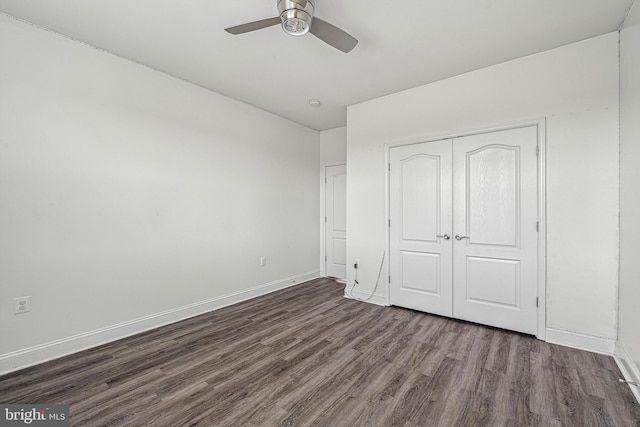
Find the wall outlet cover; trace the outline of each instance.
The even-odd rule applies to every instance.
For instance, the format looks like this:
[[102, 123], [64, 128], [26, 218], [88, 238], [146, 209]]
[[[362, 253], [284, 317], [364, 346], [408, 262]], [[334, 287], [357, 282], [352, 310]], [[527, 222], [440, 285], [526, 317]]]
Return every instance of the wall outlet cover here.
[[14, 298], [14, 314], [19, 314], [26, 313], [31, 311], [31, 305], [30, 296], [24, 296], [26, 297], [22, 297]]

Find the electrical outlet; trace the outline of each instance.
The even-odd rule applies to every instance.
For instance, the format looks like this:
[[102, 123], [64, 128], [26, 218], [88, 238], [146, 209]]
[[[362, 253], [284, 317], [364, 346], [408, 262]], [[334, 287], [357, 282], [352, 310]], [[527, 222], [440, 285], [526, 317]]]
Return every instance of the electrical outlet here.
[[26, 296], [24, 297], [14, 298], [14, 314], [18, 314], [30, 312], [31, 310], [31, 305], [30, 296]]
[[260, 266], [265, 267], [266, 265], [266, 257], [261, 257], [260, 260]]

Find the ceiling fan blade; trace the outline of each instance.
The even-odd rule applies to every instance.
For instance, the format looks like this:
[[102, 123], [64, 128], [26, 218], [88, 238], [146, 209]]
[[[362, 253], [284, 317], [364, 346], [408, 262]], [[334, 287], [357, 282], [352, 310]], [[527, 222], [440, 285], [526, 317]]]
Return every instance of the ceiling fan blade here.
[[350, 52], [357, 44], [358, 40], [339, 28], [320, 19], [314, 17], [311, 25], [310, 32], [311, 33], [326, 43], [346, 53]]
[[232, 27], [226, 28], [225, 31], [232, 34], [236, 35], [245, 33], [265, 28], [272, 26], [281, 24], [281, 17], [275, 17], [273, 18], [269, 18], [248, 23]]

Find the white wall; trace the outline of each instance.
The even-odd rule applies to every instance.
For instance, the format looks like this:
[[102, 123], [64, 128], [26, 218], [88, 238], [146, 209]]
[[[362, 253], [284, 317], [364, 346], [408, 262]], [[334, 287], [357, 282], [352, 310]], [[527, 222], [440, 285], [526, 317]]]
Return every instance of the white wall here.
[[635, 363], [636, 381], [640, 381], [640, 172], [640, 4], [636, 1], [621, 32], [621, 41], [620, 86], [621, 90], [620, 149], [620, 275], [619, 300], [619, 342], [627, 353], [629, 363]]
[[[319, 133], [263, 111], [95, 49], [0, 15], [0, 296], [0, 355], [244, 290], [287, 278], [319, 273], [319, 187]], [[13, 315], [13, 297], [32, 296], [32, 313]], [[267, 267], [259, 267], [259, 257], [267, 256]]]
[[[373, 289], [385, 244], [385, 183], [384, 144], [428, 139], [511, 124], [546, 117], [547, 170], [547, 327], [586, 335], [611, 339], [616, 338], [617, 277], [618, 261], [618, 33], [603, 36], [362, 103], [348, 108], [347, 162], [349, 166], [348, 193], [348, 260], [360, 258], [359, 281], [363, 289]], [[348, 272], [348, 282], [353, 283], [353, 270]]]
[[320, 164], [322, 168], [326, 165], [341, 164], [346, 162], [347, 127], [339, 127], [337, 128], [320, 132]]
[[346, 150], [347, 134], [346, 127], [340, 127], [320, 132], [320, 167], [321, 171], [320, 182], [321, 195], [320, 204], [320, 255], [321, 275], [326, 276], [325, 266], [326, 240], [326, 234], [324, 218], [326, 214], [325, 209], [325, 199], [324, 170], [326, 165], [334, 165], [346, 163]]

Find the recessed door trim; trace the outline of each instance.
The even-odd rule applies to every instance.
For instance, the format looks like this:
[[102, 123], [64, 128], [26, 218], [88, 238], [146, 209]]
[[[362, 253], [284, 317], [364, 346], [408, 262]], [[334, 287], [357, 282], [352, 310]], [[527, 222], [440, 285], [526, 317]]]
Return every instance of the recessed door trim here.
[[[538, 273], [537, 296], [538, 300], [537, 323], [537, 329], [536, 338], [546, 340], [546, 117], [507, 125], [488, 128], [479, 130], [428, 137], [385, 143], [384, 147], [385, 163], [384, 161], [385, 179], [385, 224], [386, 228], [385, 243], [387, 254], [391, 254], [391, 239], [389, 223], [391, 215], [391, 185], [389, 169], [391, 149], [395, 147], [434, 142], [462, 137], [533, 126], [537, 127], [538, 148], [537, 171], [537, 183], [538, 251]], [[385, 305], [391, 305], [390, 296], [390, 282], [389, 277], [391, 268], [389, 255], [385, 260], [386, 277], [385, 296]]]

